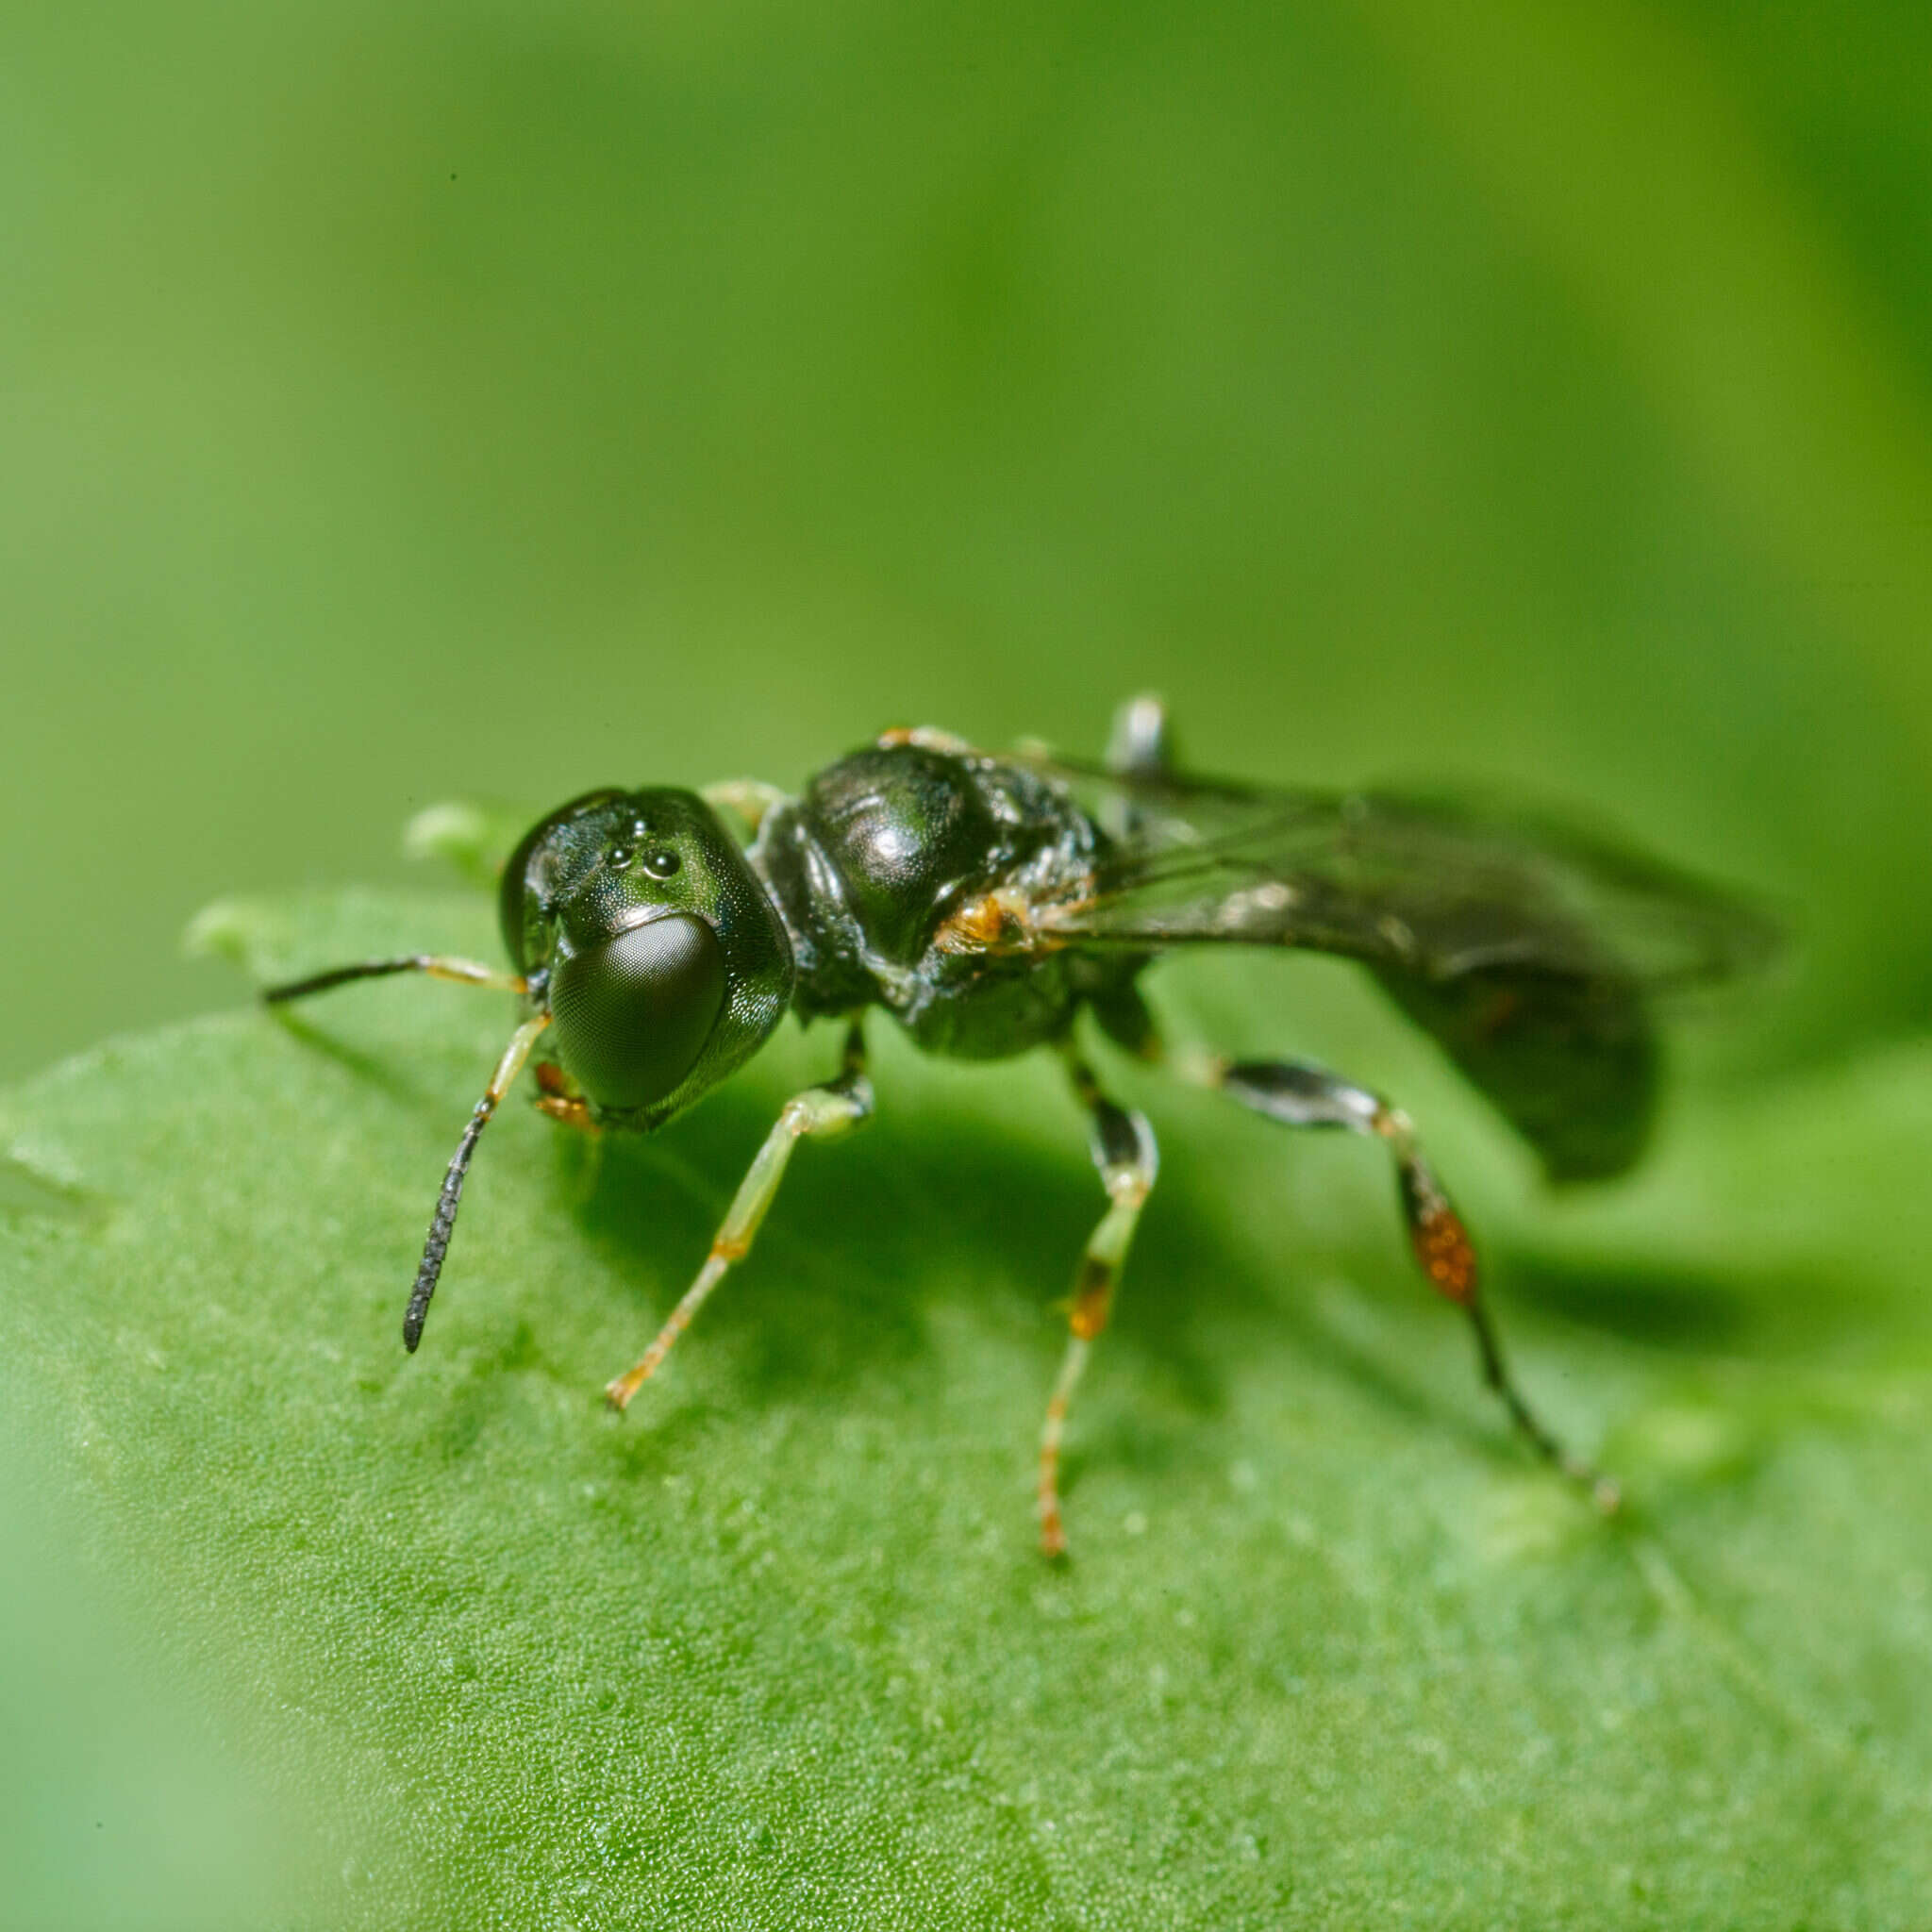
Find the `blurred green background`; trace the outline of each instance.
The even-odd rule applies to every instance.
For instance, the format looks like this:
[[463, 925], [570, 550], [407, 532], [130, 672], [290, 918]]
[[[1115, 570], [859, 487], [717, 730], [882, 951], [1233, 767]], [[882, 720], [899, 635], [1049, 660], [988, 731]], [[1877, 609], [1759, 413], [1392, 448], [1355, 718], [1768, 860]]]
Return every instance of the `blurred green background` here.
[[[407, 877], [397, 829], [424, 803], [480, 791], [542, 805], [595, 783], [801, 776], [891, 722], [1095, 749], [1120, 693], [1164, 690], [1195, 763], [1251, 775], [1325, 782], [1415, 774], [1557, 793], [1789, 907], [1803, 937], [1795, 968], [1745, 1011], [1718, 1058], [1758, 1074], [1924, 1027], [1932, 997], [1924, 823], [1932, 796], [1932, 14], [1921, 7], [1374, 1], [1310, 8], [468, 4], [82, 5], [14, 9], [0, 46], [0, 648], [5, 648], [0, 1074], [22, 1074], [107, 1034], [236, 1001], [233, 974], [180, 957], [182, 924], [216, 894]], [[151, 1754], [59, 1756], [48, 1806], [111, 1781], [161, 1844], [175, 1803], [244, 1816], [243, 1773], [166, 1753], [174, 1724], [101, 1644], [92, 1690], [73, 1661], [80, 1581], [37, 1567], [15, 1654], [45, 1658], [8, 1721], [140, 1705]], [[139, 1858], [71, 1908], [75, 1924], [140, 1918]]]
[[1926, 412], [1932, 308], [1932, 24], [1923, 8], [1348, 5], [1318, 8], [199, 5], [18, 8], [0, 62], [1, 620], [8, 660], [3, 1070], [25, 1071], [105, 1033], [233, 999], [232, 984], [176, 949], [186, 917], [220, 892], [402, 876], [397, 826], [425, 800], [483, 790], [541, 805], [595, 782], [799, 776], [887, 722], [938, 722], [994, 744], [1025, 732], [1092, 748], [1117, 693], [1163, 688], [1201, 764], [1287, 778], [1456, 774], [1571, 794], [1670, 851], [1789, 895], [1802, 908], [1814, 968], [1769, 1050], [1800, 1054], [1925, 1013], [1932, 911], [1921, 884], [1932, 719]]

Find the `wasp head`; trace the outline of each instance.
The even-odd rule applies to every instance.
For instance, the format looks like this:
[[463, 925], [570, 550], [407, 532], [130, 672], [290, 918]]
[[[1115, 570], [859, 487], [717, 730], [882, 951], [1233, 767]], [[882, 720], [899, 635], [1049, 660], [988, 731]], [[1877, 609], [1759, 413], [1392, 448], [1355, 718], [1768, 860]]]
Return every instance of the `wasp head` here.
[[738, 846], [704, 801], [687, 791], [655, 789], [589, 792], [546, 816], [525, 835], [503, 874], [500, 908], [506, 944], [528, 982], [530, 1002], [551, 1015], [544, 1046], [576, 1082], [600, 1123], [649, 1128], [671, 1118], [735, 1069], [768, 1038], [790, 999], [794, 973], [790, 942], [778, 913]]

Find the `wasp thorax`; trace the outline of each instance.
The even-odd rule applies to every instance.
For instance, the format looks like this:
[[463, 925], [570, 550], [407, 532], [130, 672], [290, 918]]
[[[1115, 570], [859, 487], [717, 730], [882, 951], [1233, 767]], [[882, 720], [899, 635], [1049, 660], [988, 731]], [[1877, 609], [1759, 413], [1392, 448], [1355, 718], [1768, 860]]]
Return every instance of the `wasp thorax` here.
[[726, 991], [724, 954], [710, 924], [690, 913], [666, 912], [638, 924], [593, 946], [558, 958], [550, 981], [552, 1038], [557, 1055], [601, 1108], [625, 1110], [651, 1107], [675, 1091], [691, 1072], [716, 1025]]

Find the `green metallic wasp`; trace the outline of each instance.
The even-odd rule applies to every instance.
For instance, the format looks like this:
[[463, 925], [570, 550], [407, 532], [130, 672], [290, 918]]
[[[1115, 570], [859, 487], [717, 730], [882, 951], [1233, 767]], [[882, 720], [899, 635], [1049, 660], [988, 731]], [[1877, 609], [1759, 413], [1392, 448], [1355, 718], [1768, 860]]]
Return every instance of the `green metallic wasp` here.
[[1166, 949], [1207, 943], [1310, 948], [1357, 959], [1518, 1131], [1558, 1182], [1615, 1175], [1639, 1157], [1658, 1086], [1653, 995], [1739, 973], [1767, 949], [1769, 929], [1734, 899], [1660, 864], [1543, 821], [1390, 795], [1304, 791], [1205, 780], [1174, 770], [1164, 708], [1144, 697], [1122, 708], [1105, 765], [986, 754], [937, 730], [896, 730], [819, 773], [796, 798], [758, 786], [591, 791], [551, 812], [525, 833], [501, 873], [500, 917], [512, 971], [430, 955], [364, 961], [267, 990], [284, 1003], [359, 978], [410, 971], [517, 994], [521, 1020], [464, 1131], [444, 1179], [404, 1319], [405, 1346], [418, 1347], [477, 1140], [527, 1061], [534, 1059], [541, 1110], [575, 1128], [654, 1130], [691, 1105], [756, 1053], [787, 1011], [847, 1022], [839, 1073], [789, 1100], [744, 1178], [698, 1274], [644, 1353], [606, 1392], [622, 1411], [734, 1263], [745, 1257], [799, 1140], [842, 1135], [873, 1113], [862, 1020], [881, 1007], [926, 1051], [995, 1059], [1044, 1045], [1064, 1057], [1108, 1200], [1075, 1274], [1067, 1345], [1040, 1441], [1037, 1513], [1047, 1554], [1066, 1548], [1058, 1474], [1066, 1418], [1158, 1171], [1157, 1143], [1145, 1117], [1110, 1100], [1075, 1039], [1082, 1013], [1112, 1042], [1288, 1126], [1341, 1129], [1381, 1143], [1392, 1161], [1402, 1216], [1424, 1278], [1470, 1321], [1484, 1375], [1534, 1451], [1613, 1507], [1615, 1486], [1557, 1444], [1511, 1379], [1485, 1306], [1469, 1233], [1403, 1111], [1370, 1089], [1310, 1063], [1168, 1054], [1138, 986], [1141, 974]]

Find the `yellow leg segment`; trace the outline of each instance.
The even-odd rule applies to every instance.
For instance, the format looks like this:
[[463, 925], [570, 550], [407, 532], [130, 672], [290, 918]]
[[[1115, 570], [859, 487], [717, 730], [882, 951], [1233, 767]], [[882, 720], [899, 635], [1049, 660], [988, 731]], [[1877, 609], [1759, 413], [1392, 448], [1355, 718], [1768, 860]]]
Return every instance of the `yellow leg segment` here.
[[844, 1070], [835, 1082], [801, 1092], [787, 1103], [742, 1181], [698, 1274], [635, 1366], [607, 1386], [606, 1400], [621, 1412], [656, 1371], [731, 1266], [745, 1256], [775, 1195], [796, 1143], [806, 1136], [833, 1139], [868, 1119], [873, 1108], [873, 1093], [864, 1071], [862, 1041], [855, 1025], [847, 1042]]

